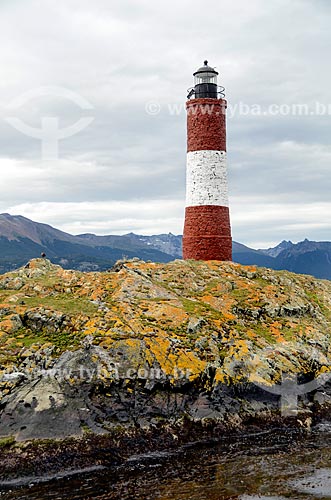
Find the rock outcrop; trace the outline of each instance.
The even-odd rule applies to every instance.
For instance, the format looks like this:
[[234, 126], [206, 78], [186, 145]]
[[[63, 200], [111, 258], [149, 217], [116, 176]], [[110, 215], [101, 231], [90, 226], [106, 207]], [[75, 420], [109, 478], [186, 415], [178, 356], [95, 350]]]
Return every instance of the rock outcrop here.
[[[147, 263], [136, 259], [118, 262], [108, 273], [83, 273], [65, 270], [45, 259], [35, 259], [19, 270], [0, 276], [0, 437], [19, 441], [48, 438], [65, 438], [69, 436], [105, 435], [127, 429], [160, 429], [198, 424], [220, 423], [226, 428], [240, 428], [248, 421], [263, 415], [272, 420], [279, 414], [279, 392], [267, 388], [281, 387], [283, 374], [298, 374], [300, 382], [307, 383], [329, 374], [331, 358], [331, 282], [317, 280], [311, 277], [224, 262], [175, 261], [168, 264]], [[315, 383], [299, 402], [300, 408], [309, 415], [328, 404], [328, 384]]]

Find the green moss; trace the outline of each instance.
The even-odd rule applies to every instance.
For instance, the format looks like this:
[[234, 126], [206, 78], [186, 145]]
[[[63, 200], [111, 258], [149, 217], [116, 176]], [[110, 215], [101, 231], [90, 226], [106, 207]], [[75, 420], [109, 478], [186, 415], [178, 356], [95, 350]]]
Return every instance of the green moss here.
[[59, 293], [55, 296], [51, 296], [43, 297], [38, 296], [26, 297], [24, 299], [25, 304], [30, 307], [44, 307], [49, 308], [69, 314], [84, 314], [88, 316], [94, 315], [95, 316], [98, 310], [97, 306], [88, 300], [84, 298], [77, 298], [70, 294]]
[[12, 335], [13, 341], [6, 346], [7, 351], [6, 358], [8, 360], [18, 355], [22, 348], [29, 348], [33, 345], [41, 347], [46, 344], [52, 344], [58, 349], [57, 352], [62, 352], [69, 348], [77, 348], [80, 344], [85, 335], [83, 332], [53, 331], [49, 331], [31, 332], [31, 330], [25, 329], [21, 329]]
[[18, 347], [20, 346], [16, 344], [18, 343], [22, 343], [24, 347], [31, 347], [32, 345], [40, 343], [41, 339], [41, 335], [39, 334], [33, 334], [23, 328], [22, 328], [16, 332], [13, 336], [15, 337], [15, 341], [12, 345], [11, 347], [15, 347], [14, 346]]
[[266, 286], [270, 286], [270, 282], [260, 276], [255, 276], [257, 277], [253, 278], [255, 282], [261, 286], [263, 289]]
[[86, 423], [82, 423], [81, 426], [81, 428], [83, 432], [85, 435], [88, 434], [93, 434], [93, 432], [90, 428]]
[[271, 344], [275, 344], [276, 342], [276, 340], [269, 327], [261, 324], [258, 324], [254, 325], [254, 332], [260, 337], [264, 338], [267, 342]]
[[9, 437], [0, 438], [0, 450], [11, 447], [16, 441], [14, 437], [12, 436], [7, 436]]
[[245, 300], [249, 295], [249, 290], [240, 288], [236, 288], [231, 291], [231, 295], [238, 301]]
[[1, 290], [0, 295], [0, 302], [6, 302], [9, 297], [16, 294], [20, 292], [20, 290]]
[[189, 299], [183, 298], [181, 298], [181, 300], [184, 310], [189, 313], [196, 313], [197, 309], [198, 309], [200, 304], [197, 302]]
[[324, 303], [321, 299], [316, 293], [312, 292], [306, 291], [306, 295], [310, 301], [317, 305], [323, 314], [326, 318], [331, 319], [331, 310], [327, 307], [326, 307]]

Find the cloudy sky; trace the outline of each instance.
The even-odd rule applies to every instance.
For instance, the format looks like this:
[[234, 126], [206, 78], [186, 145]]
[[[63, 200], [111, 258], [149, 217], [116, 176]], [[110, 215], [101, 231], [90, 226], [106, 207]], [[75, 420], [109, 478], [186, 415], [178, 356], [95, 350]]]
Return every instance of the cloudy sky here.
[[182, 232], [185, 196], [186, 124], [185, 110], [186, 90], [193, 84], [192, 73], [206, 58], [220, 73], [229, 104], [227, 124], [231, 215], [234, 239], [257, 248], [275, 244], [284, 239], [295, 241], [304, 239], [331, 240], [331, 156], [330, 133], [331, 107], [330, 35], [331, 3], [327, 0], [210, 0], [206, 3], [194, 0], [0, 0], [0, 77], [0, 211], [23, 215], [72, 233], [93, 232], [99, 234]]

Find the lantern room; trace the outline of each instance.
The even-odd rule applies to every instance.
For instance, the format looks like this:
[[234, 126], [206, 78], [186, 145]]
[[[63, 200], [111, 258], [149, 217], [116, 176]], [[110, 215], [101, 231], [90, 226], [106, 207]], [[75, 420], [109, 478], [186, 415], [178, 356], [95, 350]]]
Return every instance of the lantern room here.
[[224, 96], [224, 88], [217, 85], [217, 79], [218, 73], [215, 69], [208, 65], [208, 61], [206, 59], [203, 66], [201, 67], [193, 74], [194, 78], [194, 87], [189, 90], [188, 99], [192, 98], [213, 98], [217, 99]]

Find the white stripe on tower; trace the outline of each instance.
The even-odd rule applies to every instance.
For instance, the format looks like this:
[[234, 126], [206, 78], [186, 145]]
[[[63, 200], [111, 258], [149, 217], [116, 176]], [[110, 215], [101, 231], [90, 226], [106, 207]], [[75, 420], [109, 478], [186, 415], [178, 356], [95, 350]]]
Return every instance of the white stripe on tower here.
[[187, 153], [186, 195], [186, 206], [211, 205], [218, 205], [228, 207], [229, 204], [228, 199], [227, 169], [227, 160], [225, 151], [209, 150], [202, 150], [198, 151], [191, 151]]

